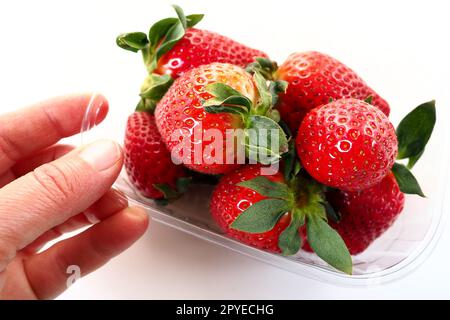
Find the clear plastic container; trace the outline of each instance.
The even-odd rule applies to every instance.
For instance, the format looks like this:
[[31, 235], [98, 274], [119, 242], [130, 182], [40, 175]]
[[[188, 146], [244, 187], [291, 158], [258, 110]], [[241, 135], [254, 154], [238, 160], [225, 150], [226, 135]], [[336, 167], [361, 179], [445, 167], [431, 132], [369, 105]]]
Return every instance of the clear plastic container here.
[[[392, 227], [378, 239], [363, 253], [353, 257], [354, 267], [354, 274], [349, 276], [334, 270], [313, 254], [301, 251], [297, 255], [289, 257], [268, 253], [251, 247], [234, 240], [223, 234], [211, 218], [209, 212], [209, 195], [212, 190], [212, 186], [196, 186], [181, 198], [173, 203], [166, 206], [157, 205], [154, 201], [144, 198], [133, 188], [124, 170], [114, 186], [123, 192], [131, 203], [143, 207], [151, 215], [152, 219], [187, 233], [297, 274], [329, 283], [344, 286], [366, 286], [389, 282], [400, 278], [409, 273], [427, 258], [437, 242], [442, 231], [446, 214], [450, 208], [450, 189], [447, 184], [449, 176], [450, 146], [447, 142], [448, 130], [444, 124], [438, 120], [435, 130], [424, 155], [413, 170], [427, 196], [425, 199], [415, 196], [407, 196], [404, 210]], [[132, 113], [137, 97], [123, 97], [115, 91], [108, 94], [110, 106], [109, 116], [103, 125], [95, 126], [99, 106], [97, 93], [93, 95], [82, 125], [82, 144], [102, 138], [112, 139], [122, 143], [127, 116]], [[406, 114], [408, 110], [394, 110], [394, 116]], [[445, 119], [445, 115], [439, 114], [438, 119]]]

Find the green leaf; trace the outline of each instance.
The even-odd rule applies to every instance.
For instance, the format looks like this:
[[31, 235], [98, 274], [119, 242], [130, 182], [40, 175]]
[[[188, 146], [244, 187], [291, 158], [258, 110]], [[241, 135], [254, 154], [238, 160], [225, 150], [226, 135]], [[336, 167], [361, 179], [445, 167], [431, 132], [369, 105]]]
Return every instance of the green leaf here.
[[173, 9], [174, 8], [181, 23], [184, 29], [187, 29], [187, 22], [186, 17], [183, 10], [180, 6], [176, 5], [173, 5]]
[[169, 185], [165, 184], [153, 184], [153, 187], [162, 193], [163, 193], [164, 197], [164, 199], [171, 200], [178, 198], [180, 195], [177, 191], [173, 190]]
[[302, 167], [299, 161], [295, 161], [293, 173], [294, 176], [297, 176], [300, 171], [302, 168]]
[[246, 149], [249, 158], [264, 164], [270, 164], [280, 159], [282, 154], [283, 154], [289, 150], [288, 140], [282, 128], [273, 120], [267, 117], [258, 115], [252, 115], [247, 118], [246, 129], [245, 128], [246, 137]]
[[141, 99], [137, 105], [135, 109], [135, 111], [140, 111], [147, 112], [151, 114], [153, 114], [157, 104], [155, 101], [147, 99]]
[[288, 138], [291, 138], [293, 136], [291, 131], [289, 127], [286, 123], [286, 122], [283, 121], [283, 119], [279, 119], [281, 120], [278, 123], [279, 125], [283, 130]]
[[370, 95], [363, 101], [369, 104], [372, 104], [373, 100], [373, 97], [374, 96]]
[[417, 162], [423, 154], [425, 150], [423, 148], [422, 152], [415, 156], [413, 156], [409, 158], [407, 167], [408, 169], [412, 169]]
[[157, 205], [162, 206], [167, 206], [170, 202], [169, 200], [162, 198], [164, 199], [156, 199], [154, 200]]
[[239, 92], [231, 87], [222, 83], [214, 83], [206, 86], [206, 91], [215, 97], [203, 102], [203, 105], [208, 113], [227, 113], [238, 114], [244, 117], [247, 115], [253, 103], [247, 97], [243, 95]]
[[395, 163], [392, 169], [392, 171], [396, 179], [400, 189], [403, 193], [410, 194], [415, 194], [420, 196], [425, 198], [425, 196], [418, 182], [410, 170], [405, 166], [403, 164]]
[[285, 181], [290, 181], [293, 175], [296, 159], [296, 151], [294, 147], [294, 143], [293, 140], [290, 144], [289, 151], [282, 155], [284, 167], [283, 168], [284, 177]]
[[192, 178], [190, 177], [181, 177], [177, 179], [176, 184], [177, 187], [177, 191], [179, 194], [183, 194], [187, 192], [192, 181]]
[[271, 81], [269, 85], [269, 91], [272, 96], [272, 106], [275, 106], [277, 103], [279, 99], [279, 94], [287, 92], [286, 91], [288, 86], [288, 82], [282, 80], [278, 80], [276, 81]]
[[173, 5], [174, 8], [177, 14], [177, 18], [172, 17], [163, 19], [153, 24], [149, 31], [149, 37], [150, 48], [144, 52], [144, 60], [148, 70], [151, 73], [156, 67], [158, 60], [167, 52], [172, 49], [175, 44], [184, 37], [187, 28], [191, 28], [203, 19], [203, 14], [195, 14], [186, 16], [180, 6]]
[[258, 114], [265, 115], [268, 110], [272, 107], [272, 95], [268, 88], [267, 81], [259, 72], [255, 72], [253, 76], [253, 78], [260, 96], [259, 99], [258, 103], [256, 107], [258, 111], [257, 112]]
[[[273, 120], [277, 123], [281, 120], [281, 116], [278, 110], [274, 109], [270, 109], [266, 115], [269, 118]], [[285, 130], [282, 127], [283, 131]]]
[[219, 105], [213, 105], [211, 106], [207, 106], [203, 109], [208, 113], [214, 114], [225, 113], [229, 113], [244, 116], [247, 114], [246, 110], [240, 107], [225, 106]]
[[185, 33], [185, 30], [182, 25], [180, 21], [177, 21], [167, 32], [166, 36], [163, 40], [161, 44], [157, 47], [156, 52], [156, 56], [155, 60], [157, 61], [167, 52], [172, 49], [175, 44], [184, 37]]
[[325, 209], [327, 217], [331, 219], [333, 221], [337, 223], [338, 222], [341, 220], [341, 216], [339, 212], [335, 210], [334, 209], [328, 201], [323, 201], [321, 202]]
[[194, 14], [186, 16], [187, 23], [187, 27], [190, 28], [194, 27], [197, 24], [204, 18], [204, 14]]
[[283, 183], [275, 182], [270, 180], [266, 177], [262, 176], [257, 177], [250, 180], [244, 181], [237, 184], [239, 186], [251, 189], [262, 195], [266, 197], [274, 198], [278, 198], [287, 200], [292, 197], [291, 193], [287, 185]]
[[146, 46], [149, 42], [145, 33], [139, 32], [135, 32], [131, 33], [127, 33], [119, 35], [116, 39], [116, 42], [118, 46], [126, 50], [134, 52], [139, 52], [137, 51], [141, 50], [146, 47]]
[[142, 86], [140, 96], [145, 99], [149, 99], [157, 102], [161, 99], [173, 83], [173, 80], [170, 75], [160, 75], [152, 74], [147, 77]]
[[436, 120], [435, 100], [420, 105], [413, 110], [401, 121], [396, 130], [398, 141], [398, 159], [414, 158], [413, 164], [416, 162], [422, 153], [433, 131]]
[[150, 74], [146, 79], [141, 87], [141, 94], [140, 92], [141, 99], [139, 103], [136, 108], [136, 111], [143, 111], [148, 112], [153, 114], [155, 108], [157, 103], [164, 95], [173, 83], [173, 79], [168, 75], [162, 75]]
[[260, 233], [272, 230], [275, 225], [282, 215], [289, 211], [290, 209], [287, 201], [280, 199], [265, 199], [253, 204], [239, 215], [231, 225], [233, 229], [250, 233]]
[[330, 265], [343, 272], [348, 274], [352, 274], [352, 258], [344, 242], [338, 233], [328, 225], [328, 223], [321, 218], [313, 215], [307, 215], [307, 233], [308, 241], [311, 247], [318, 256]]
[[269, 80], [274, 80], [274, 74], [278, 68], [276, 62], [270, 60], [270, 59], [260, 57], [256, 57], [258, 58], [255, 58], [255, 62], [251, 63], [246, 67], [246, 71], [250, 73], [250, 74], [259, 73], [266, 79]]
[[[204, 88], [208, 93], [214, 96], [212, 99], [210, 99], [203, 104], [204, 106], [213, 105], [218, 105], [226, 103], [230, 105], [232, 101], [232, 104], [244, 106], [249, 111], [252, 105], [252, 101], [249, 98], [245, 96], [240, 92], [229, 86], [223, 83], [213, 83], [208, 85]], [[228, 99], [232, 98], [232, 100], [228, 100]]]
[[173, 6], [182, 25], [185, 30], [193, 27], [197, 24], [203, 19], [204, 15], [202, 14], [193, 14], [186, 16], [185, 16], [184, 12], [181, 7], [177, 5], [173, 5]]
[[278, 247], [282, 250], [282, 254], [286, 256], [292, 255], [297, 253], [302, 245], [302, 241], [299, 232], [299, 228], [304, 225], [305, 221], [305, 215], [299, 210], [294, 209], [291, 215], [291, 220], [289, 226], [280, 234], [278, 242]]
[[273, 72], [277, 71], [278, 67], [276, 62], [271, 60], [267, 58], [261, 57], [256, 57], [255, 59], [263, 69], [269, 70]]
[[210, 99], [204, 102], [202, 105], [206, 107], [211, 106], [232, 106], [241, 108], [246, 113], [248, 113], [248, 105], [249, 101], [247, 98], [240, 96], [231, 96], [223, 100], [215, 98]]
[[156, 48], [159, 44], [161, 40], [165, 37], [168, 32], [179, 20], [176, 18], [166, 18], [157, 22], [150, 28], [149, 35], [149, 41], [152, 48]]

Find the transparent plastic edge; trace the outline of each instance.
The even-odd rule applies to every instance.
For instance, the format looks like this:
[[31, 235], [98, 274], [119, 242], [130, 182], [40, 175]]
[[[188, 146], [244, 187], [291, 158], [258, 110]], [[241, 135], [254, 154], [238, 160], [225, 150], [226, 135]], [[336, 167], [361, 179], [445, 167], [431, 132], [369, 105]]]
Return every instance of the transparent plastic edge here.
[[[363, 275], [354, 275], [350, 276], [318, 266], [299, 261], [293, 261], [288, 258], [267, 252], [248, 246], [230, 238], [215, 233], [179, 219], [160, 212], [155, 208], [149, 207], [145, 205], [145, 208], [151, 212], [152, 219], [163, 224], [182, 231], [201, 239], [205, 240], [263, 262], [304, 277], [334, 285], [345, 287], [367, 287], [389, 283], [400, 279], [406, 276], [421, 265], [428, 257], [436, 246], [446, 223], [446, 216], [444, 213], [449, 209], [450, 204], [445, 201], [450, 195], [450, 188], [444, 183], [449, 179], [450, 169], [446, 166], [446, 170], [441, 181], [440, 189], [442, 193], [439, 213], [434, 215], [432, 223], [422, 243], [406, 258], [400, 262], [384, 270]], [[142, 203], [133, 199], [128, 199], [132, 203], [142, 206]], [[447, 148], [447, 155], [443, 158], [450, 162], [450, 155]]]

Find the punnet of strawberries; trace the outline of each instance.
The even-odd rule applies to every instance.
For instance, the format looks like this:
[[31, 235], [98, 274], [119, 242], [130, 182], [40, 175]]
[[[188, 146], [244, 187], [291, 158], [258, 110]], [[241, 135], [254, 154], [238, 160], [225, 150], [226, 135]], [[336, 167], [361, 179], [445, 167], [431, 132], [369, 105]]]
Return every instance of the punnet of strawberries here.
[[433, 130], [436, 118], [435, 101], [421, 104], [406, 115], [395, 129], [389, 118], [390, 105], [346, 65], [329, 55], [314, 51], [293, 53], [279, 66], [265, 53], [213, 32], [194, 27], [204, 18], [201, 14], [185, 15], [181, 7], [175, 6], [176, 16], [161, 20], [152, 25], [148, 33], [137, 32], [122, 34], [117, 37], [117, 45], [129, 51], [141, 53], [148, 74], [140, 90], [136, 111], [129, 116], [125, 134], [125, 166], [130, 180], [140, 193], [162, 205], [178, 200], [193, 184], [216, 181], [210, 201], [210, 214], [226, 235], [253, 247], [287, 256], [296, 254], [301, 250], [312, 252], [336, 269], [347, 274], [352, 274], [352, 256], [364, 251], [393, 224], [403, 210], [406, 194], [425, 196], [411, 170], [422, 155]]

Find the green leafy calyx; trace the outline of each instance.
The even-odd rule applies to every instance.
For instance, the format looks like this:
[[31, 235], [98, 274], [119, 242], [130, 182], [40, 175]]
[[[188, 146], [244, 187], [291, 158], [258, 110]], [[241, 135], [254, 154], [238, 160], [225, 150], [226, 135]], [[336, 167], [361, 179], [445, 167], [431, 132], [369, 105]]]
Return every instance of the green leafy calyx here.
[[[299, 233], [301, 228], [306, 225], [308, 241], [315, 252], [325, 261], [340, 271], [351, 274], [352, 270], [352, 260], [349, 252], [344, 242], [338, 233], [327, 224], [328, 204], [324, 199], [323, 186], [319, 184], [301, 177], [291, 179], [290, 183], [272, 181], [263, 175], [240, 183], [237, 185], [253, 190], [267, 198], [253, 204], [241, 213], [230, 226], [234, 229], [250, 233], [262, 233], [272, 230], [280, 219], [286, 215], [290, 217], [290, 223], [279, 236], [278, 245], [285, 256], [296, 254], [302, 246], [302, 240]], [[333, 213], [337, 218], [338, 214]]]
[[145, 111], [151, 113], [153, 113], [157, 103], [164, 95], [173, 83], [173, 79], [168, 75], [162, 75], [150, 74], [145, 80], [141, 87], [141, 92], [140, 94], [141, 100], [136, 109], [138, 111]]
[[166, 18], [159, 21], [152, 25], [148, 34], [140, 32], [135, 32], [122, 34], [117, 37], [116, 42], [118, 46], [126, 50], [134, 52], [142, 51], [144, 62], [150, 75], [156, 68], [159, 59], [175, 45], [179, 41], [184, 37], [187, 29], [191, 28], [203, 19], [203, 14], [196, 14], [185, 16], [183, 10], [178, 6], [174, 5], [177, 17]]
[[252, 74], [257, 73], [261, 74], [265, 79], [270, 80], [275, 80], [275, 72], [277, 71], [278, 67], [277, 63], [267, 58], [260, 57], [256, 57], [254, 62], [250, 63], [246, 68], [246, 71]]
[[164, 205], [169, 203], [169, 202], [177, 199], [181, 196], [187, 191], [192, 180], [190, 177], [181, 177], [177, 179], [175, 188], [166, 184], [153, 184], [153, 187], [159, 191], [163, 194], [163, 198], [158, 201], [159, 203]]
[[279, 161], [284, 153], [289, 150], [288, 139], [284, 131], [278, 123], [280, 116], [278, 111], [273, 108], [278, 98], [278, 93], [286, 91], [286, 83], [280, 81], [276, 82], [268, 82], [260, 73], [256, 72], [253, 75], [253, 81], [257, 89], [258, 94], [258, 98], [256, 102], [233, 88], [223, 83], [213, 83], [206, 86], [206, 90], [213, 98], [202, 102], [206, 112], [213, 114], [228, 113], [240, 116], [244, 127], [245, 138], [242, 142], [245, 146], [247, 158], [265, 164], [270, 164]]

